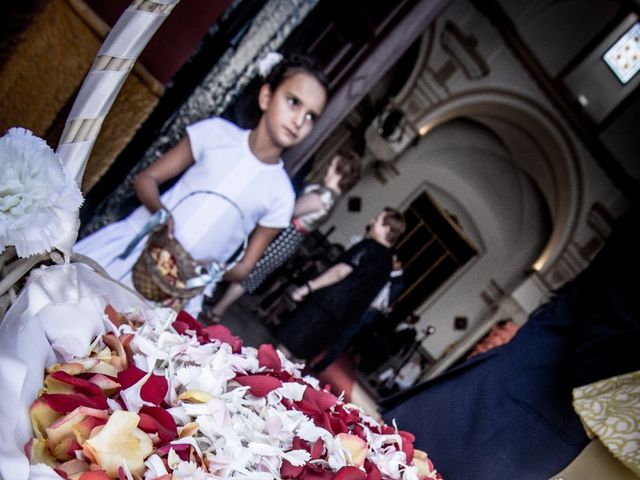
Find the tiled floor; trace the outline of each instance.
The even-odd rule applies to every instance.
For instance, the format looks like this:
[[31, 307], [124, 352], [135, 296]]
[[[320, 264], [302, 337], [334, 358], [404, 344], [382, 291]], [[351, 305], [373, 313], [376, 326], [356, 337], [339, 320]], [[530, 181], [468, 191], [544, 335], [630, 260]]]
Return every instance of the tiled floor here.
[[273, 334], [262, 319], [255, 313], [256, 303], [256, 298], [245, 295], [229, 308], [227, 312], [221, 317], [221, 323], [230, 329], [233, 334], [242, 338], [245, 345], [257, 347], [264, 343], [270, 343], [276, 346], [278, 342]]

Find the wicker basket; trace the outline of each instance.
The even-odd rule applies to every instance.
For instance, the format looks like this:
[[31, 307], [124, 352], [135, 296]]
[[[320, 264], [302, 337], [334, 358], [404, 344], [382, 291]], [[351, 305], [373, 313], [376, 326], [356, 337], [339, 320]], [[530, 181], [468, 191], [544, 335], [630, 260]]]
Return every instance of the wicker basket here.
[[196, 276], [195, 268], [196, 263], [191, 256], [178, 241], [168, 236], [166, 227], [162, 226], [150, 234], [145, 247], [132, 270], [132, 280], [136, 290], [146, 298], [153, 301], [163, 301], [170, 298], [189, 299], [201, 293], [205, 287], [190, 288], [180, 288], [171, 284], [159, 270], [151, 252], [155, 248], [161, 248], [172, 254], [175, 259], [179, 278], [184, 280]]
[[[159, 248], [168, 251], [175, 259], [178, 272], [178, 278], [184, 282], [199, 275], [198, 264], [181, 244], [174, 238], [169, 237], [166, 226], [162, 225], [154, 230], [149, 236], [145, 247], [132, 269], [132, 279], [135, 289], [148, 300], [159, 302], [165, 302], [170, 299], [179, 300], [173, 304], [179, 307], [185, 300], [193, 297], [203, 292], [205, 285], [192, 288], [178, 287], [170, 282], [159, 270], [152, 254], [153, 248]], [[172, 212], [188, 198], [195, 195], [204, 194], [217, 196], [228, 202], [238, 213], [239, 217], [244, 225], [244, 216], [239, 206], [232, 200], [224, 195], [214, 191], [206, 190], [196, 190], [181, 198], [172, 209]], [[227, 271], [237, 264], [244, 255], [248, 242], [248, 237], [245, 233], [242, 246], [226, 264], [222, 266], [216, 264], [217, 267], [224, 267], [222, 271]], [[212, 265], [208, 267], [213, 270]]]

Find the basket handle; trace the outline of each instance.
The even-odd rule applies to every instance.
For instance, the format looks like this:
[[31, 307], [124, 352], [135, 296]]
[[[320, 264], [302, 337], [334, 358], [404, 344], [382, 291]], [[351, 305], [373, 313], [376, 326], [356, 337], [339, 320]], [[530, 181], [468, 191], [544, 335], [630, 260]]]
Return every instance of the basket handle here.
[[[122, 253], [113, 259], [125, 259], [142, 239], [157, 227], [166, 224], [170, 214], [174, 212], [178, 206], [188, 198], [197, 194], [211, 194], [222, 198], [230, 203], [236, 210], [240, 216], [244, 231], [245, 219], [244, 214], [236, 202], [223, 194], [210, 190], [195, 190], [184, 196], [169, 210], [162, 208], [158, 210], [152, 215], [144, 226], [130, 242]], [[248, 243], [248, 233], [244, 232], [243, 242], [240, 248], [231, 260], [223, 264], [215, 260], [212, 260], [200, 266], [200, 271], [199, 276], [192, 279], [193, 285], [187, 288], [200, 286], [213, 281], [219, 281], [224, 273], [234, 267], [243, 257], [246, 251]]]
[[[215, 260], [212, 260], [202, 265], [213, 272], [219, 269], [222, 274], [231, 269], [242, 259], [246, 251], [248, 244], [248, 236], [247, 232], [244, 232], [243, 241], [241, 246], [237, 252], [231, 260], [225, 263], [221, 263]], [[243, 230], [245, 225], [245, 217], [240, 207], [235, 201], [223, 194], [212, 190], [194, 190], [181, 198], [167, 213], [172, 214], [177, 208], [177, 207], [187, 199], [198, 194], [209, 194], [217, 196], [229, 202], [236, 210], [240, 217]], [[168, 220], [168, 216], [164, 220], [163, 225]]]

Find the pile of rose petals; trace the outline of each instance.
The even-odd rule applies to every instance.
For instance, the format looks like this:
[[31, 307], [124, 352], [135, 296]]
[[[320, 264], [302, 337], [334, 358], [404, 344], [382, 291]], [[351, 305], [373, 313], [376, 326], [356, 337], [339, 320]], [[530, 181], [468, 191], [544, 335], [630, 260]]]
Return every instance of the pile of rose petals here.
[[133, 479], [158, 480], [238, 478], [264, 480], [288, 479], [311, 480], [374, 480], [391, 479], [416, 480], [441, 478], [425, 452], [413, 448], [414, 435], [374, 420], [354, 405], [345, 404], [329, 392], [320, 388], [315, 377], [301, 377], [301, 365], [292, 363], [270, 345], [243, 348], [242, 341], [221, 325], [204, 327], [186, 313], [160, 309], [122, 314], [107, 306], [104, 317], [109, 332], [94, 341], [85, 357], [49, 367], [46, 371], [43, 388], [29, 410], [35, 436], [24, 446], [31, 463], [46, 463], [63, 478], [71, 480]]

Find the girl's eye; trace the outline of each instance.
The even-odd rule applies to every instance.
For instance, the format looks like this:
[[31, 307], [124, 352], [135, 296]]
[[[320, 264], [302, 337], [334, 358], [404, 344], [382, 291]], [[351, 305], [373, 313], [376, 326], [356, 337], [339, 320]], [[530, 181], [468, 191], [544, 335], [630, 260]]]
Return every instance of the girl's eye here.
[[316, 119], [317, 118], [315, 114], [311, 113], [307, 113], [305, 116], [305, 121], [312, 123], [314, 123]]
[[291, 106], [295, 106], [299, 105], [300, 102], [299, 101], [296, 97], [289, 97], [287, 100], [288, 105]]

